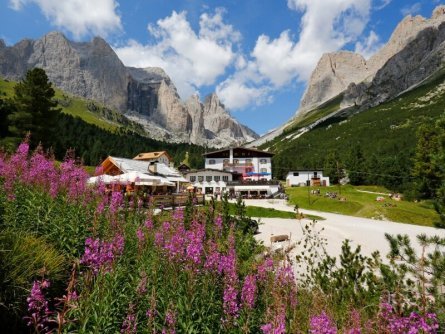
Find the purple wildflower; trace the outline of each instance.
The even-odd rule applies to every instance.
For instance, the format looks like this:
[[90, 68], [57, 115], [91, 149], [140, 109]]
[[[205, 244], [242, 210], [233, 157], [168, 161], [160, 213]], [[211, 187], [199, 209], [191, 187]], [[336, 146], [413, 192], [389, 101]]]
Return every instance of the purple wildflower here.
[[335, 334], [337, 333], [337, 329], [335, 325], [329, 316], [323, 311], [321, 314], [322, 315], [314, 316], [310, 319], [310, 328], [309, 333], [314, 334]]
[[114, 243], [109, 243], [102, 241], [98, 239], [87, 238], [85, 242], [85, 250], [80, 262], [91, 269], [96, 275], [102, 267], [105, 272], [111, 270], [111, 264], [115, 258], [115, 254], [119, 251]]
[[241, 294], [241, 300], [244, 305], [249, 309], [253, 309], [254, 304], [257, 288], [255, 275], [247, 275], [245, 278]]
[[136, 317], [134, 313], [134, 305], [130, 303], [128, 312], [126, 317], [122, 325], [121, 330], [121, 334], [133, 334], [137, 333], [137, 322]]
[[262, 330], [263, 334], [285, 334], [286, 332], [285, 318], [285, 314], [284, 310], [280, 310], [275, 316], [275, 317], [272, 323], [268, 323], [261, 326], [260, 327], [261, 331]]
[[143, 245], [143, 244], [145, 240], [145, 235], [142, 229], [139, 227], [136, 232], [136, 235], [138, 239], [139, 244], [142, 245]]
[[145, 227], [149, 230], [153, 229], [153, 221], [151, 219], [147, 219], [144, 224]]
[[29, 297], [27, 298], [28, 308], [28, 313], [31, 315], [24, 318], [27, 320], [27, 325], [34, 328], [37, 332], [42, 332], [44, 333], [49, 332], [49, 326], [51, 322], [50, 317], [53, 313], [49, 310], [48, 303], [45, 297], [43, 291], [48, 288], [50, 284], [46, 279], [42, 281], [34, 281]]

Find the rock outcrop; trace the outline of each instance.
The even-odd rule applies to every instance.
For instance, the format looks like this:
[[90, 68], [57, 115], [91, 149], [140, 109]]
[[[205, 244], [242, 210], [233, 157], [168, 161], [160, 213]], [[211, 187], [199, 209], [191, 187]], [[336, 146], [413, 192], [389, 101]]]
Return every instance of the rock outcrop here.
[[20, 80], [30, 68], [38, 67], [43, 68], [55, 86], [74, 95], [97, 101], [109, 107], [119, 110], [132, 120], [142, 123], [151, 137], [176, 142], [187, 142], [212, 146], [225, 146], [239, 144], [258, 137], [254, 132], [238, 123], [225, 109], [214, 93], [209, 100], [218, 102], [203, 105], [196, 96], [184, 103], [180, 98], [173, 83], [166, 73], [161, 68], [141, 68], [125, 67], [113, 50], [103, 39], [96, 37], [90, 42], [79, 43], [70, 41], [60, 32], [52, 32], [37, 40], [24, 40], [9, 48], [0, 39], [0, 75], [11, 80]]
[[378, 70], [371, 82], [364, 82], [357, 84], [351, 84], [345, 92], [342, 106], [356, 106], [361, 110], [374, 106], [391, 99], [395, 97], [406, 90], [418, 85], [444, 67], [445, 63], [445, 21], [438, 26], [428, 27], [417, 34], [406, 47], [388, 60], [382, 68]]
[[351, 52], [343, 51], [324, 54], [319, 61], [315, 69], [312, 73], [305, 93], [301, 101], [299, 112], [304, 113], [313, 109], [322, 103], [327, 101], [336, 96], [347, 88], [351, 82], [358, 83], [364, 80], [369, 74], [365, 59], [361, 55]]
[[[348, 96], [346, 105], [352, 103], [359, 103], [363, 96], [356, 101], [351, 101], [351, 97], [359, 91], [363, 91], [366, 85], [373, 81], [379, 72], [391, 60], [401, 53], [406, 58], [408, 53], [417, 53], [417, 57], [411, 57], [411, 61], [418, 61], [407, 65], [419, 64], [420, 58], [426, 57], [426, 53], [431, 52], [431, 47], [427, 45], [422, 45], [428, 41], [416, 42], [416, 40], [428, 38], [424, 34], [429, 34], [434, 31], [438, 31], [445, 19], [445, 6], [439, 6], [434, 11], [430, 19], [426, 19], [421, 16], [407, 16], [397, 26], [387, 43], [374, 55], [368, 60], [355, 53], [343, 51], [323, 55], [311, 76], [305, 93], [301, 101], [298, 113], [307, 113], [332, 98], [342, 93], [351, 85], [347, 92]], [[387, 75], [390, 68], [395, 69], [393, 64], [384, 72], [380, 74], [380, 78], [376, 82], [381, 81], [382, 75]], [[399, 68], [404, 74], [411, 66], [407, 68]], [[426, 46], [427, 50], [415, 49], [422, 46]], [[422, 76], [415, 75], [420, 81]], [[413, 83], [414, 78], [406, 81]], [[363, 87], [356, 87], [359, 83]]]

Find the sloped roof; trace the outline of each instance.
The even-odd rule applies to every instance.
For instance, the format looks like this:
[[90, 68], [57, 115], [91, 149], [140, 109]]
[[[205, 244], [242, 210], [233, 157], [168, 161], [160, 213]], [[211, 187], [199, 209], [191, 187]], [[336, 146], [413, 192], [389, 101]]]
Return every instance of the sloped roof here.
[[[152, 174], [149, 170], [149, 165], [152, 164], [148, 161], [144, 161], [124, 158], [116, 157], [109, 156], [107, 159], [117, 167], [124, 173], [127, 173], [133, 171], [139, 172], [147, 174]], [[182, 175], [179, 171], [160, 162], [156, 163], [157, 169], [157, 174], [164, 176], [182, 177]]]
[[155, 159], [163, 155], [166, 155], [169, 160], [172, 160], [170, 156], [167, 152], [168, 151], [158, 151], [156, 152], [152, 152], [140, 153], [135, 157], [132, 159], [137, 160]]
[[115, 165], [124, 173], [127, 173], [131, 171], [135, 171], [143, 173], [150, 174], [148, 167], [150, 163], [150, 162], [146, 161], [142, 161], [136, 160], [110, 156], [110, 157], [107, 158]]

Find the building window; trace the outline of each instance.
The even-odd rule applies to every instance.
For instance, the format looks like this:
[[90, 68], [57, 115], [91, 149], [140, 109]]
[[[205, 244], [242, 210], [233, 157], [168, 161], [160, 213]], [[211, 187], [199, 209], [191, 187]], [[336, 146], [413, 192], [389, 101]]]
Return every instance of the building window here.
[[252, 163], [252, 159], [246, 159], [246, 164], [251, 164]]
[[267, 168], [261, 168], [260, 171], [262, 173], [267, 173]]
[[314, 172], [314, 177], [317, 177], [317, 172]]
[[225, 182], [228, 182], [228, 176], [222, 176], [222, 180]]
[[212, 180], [212, 176], [206, 176], [206, 180], [207, 182], [211, 182]]
[[267, 163], [267, 159], [260, 159], [260, 164], [266, 164]]
[[195, 182], [196, 180], [196, 176], [191, 176], [189, 177], [190, 181], [191, 182]]
[[217, 162], [213, 159], [211, 159], [208, 161], [209, 165], [213, 165]]
[[219, 182], [220, 180], [220, 176], [214, 176], [214, 180], [215, 182]]
[[239, 162], [239, 160], [238, 159], [234, 159], [233, 162], [234, 164], [238, 164]]
[[198, 176], [198, 180], [199, 182], [203, 182], [204, 177], [202, 176]]
[[229, 163], [229, 159], [224, 159], [223, 162], [223, 164], [228, 164]]
[[295, 172], [294, 171], [293, 176], [299, 176], [299, 172]]

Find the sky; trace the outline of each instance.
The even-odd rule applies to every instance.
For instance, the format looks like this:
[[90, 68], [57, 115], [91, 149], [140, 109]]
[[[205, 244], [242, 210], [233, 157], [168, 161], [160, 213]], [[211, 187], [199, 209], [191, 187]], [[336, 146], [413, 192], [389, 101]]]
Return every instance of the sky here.
[[101, 36], [111, 45], [125, 65], [138, 67], [161, 66], [173, 80], [182, 99], [186, 100], [191, 94], [198, 94], [202, 98], [215, 91], [231, 114], [241, 122], [261, 134], [281, 125], [295, 115], [308, 80], [322, 54], [343, 49], [357, 52], [368, 58], [386, 43], [397, 24], [405, 15], [419, 15], [429, 17], [436, 6], [445, 2], [440, 0], [216, 0], [205, 1], [195, 0], [0, 0], [0, 37], [8, 45], [12, 45], [25, 38], [36, 39], [51, 31], [60, 30], [70, 39], [77, 41], [89, 41], [95, 36]]

